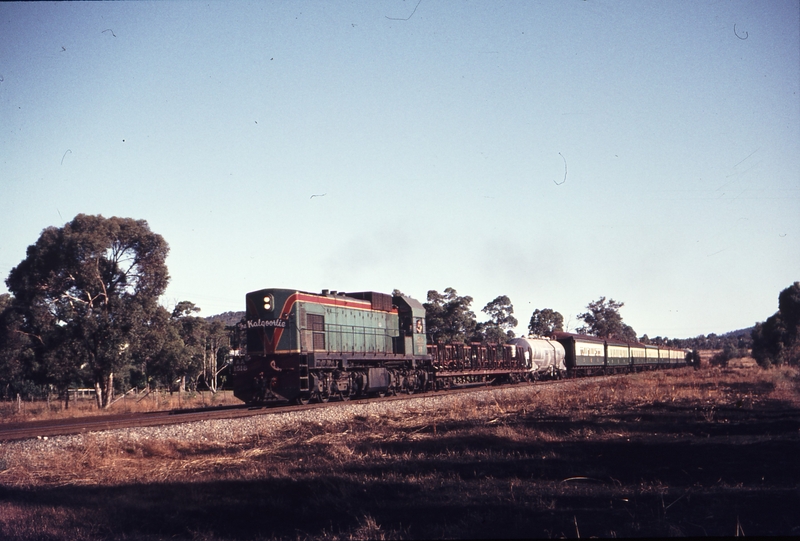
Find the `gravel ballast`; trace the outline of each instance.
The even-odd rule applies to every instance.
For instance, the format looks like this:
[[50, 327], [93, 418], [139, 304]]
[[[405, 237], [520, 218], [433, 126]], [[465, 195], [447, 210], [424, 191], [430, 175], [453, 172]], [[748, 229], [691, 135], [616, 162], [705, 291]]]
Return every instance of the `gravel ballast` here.
[[545, 386], [526, 385], [499, 389], [483, 389], [464, 394], [425, 394], [402, 400], [368, 401], [333, 403], [325, 407], [276, 414], [272, 413], [241, 418], [209, 420], [157, 426], [108, 430], [81, 434], [45, 437], [0, 443], [3, 456], [9, 458], [18, 453], [45, 453], [68, 449], [82, 444], [87, 436], [91, 436], [96, 443], [100, 444], [108, 442], [123, 443], [129, 442], [134, 443], [147, 440], [178, 441], [189, 441], [203, 443], [238, 442], [254, 435], [267, 437], [276, 432], [299, 423], [312, 422], [322, 424], [334, 424], [348, 421], [358, 416], [378, 416], [448, 410], [457, 407], [467, 396], [472, 400], [491, 402], [525, 397], [530, 401], [530, 395], [541, 391]]

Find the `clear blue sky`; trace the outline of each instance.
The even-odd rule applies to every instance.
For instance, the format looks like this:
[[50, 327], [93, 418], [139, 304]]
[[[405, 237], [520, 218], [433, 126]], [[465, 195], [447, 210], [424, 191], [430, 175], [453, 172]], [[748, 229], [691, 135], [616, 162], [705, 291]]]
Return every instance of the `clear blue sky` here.
[[5, 278], [46, 226], [61, 226], [79, 213], [144, 219], [169, 242], [171, 282], [163, 304], [190, 299], [207, 315], [243, 309], [245, 292], [266, 287], [390, 291], [395, 287], [424, 302], [427, 290], [451, 287], [474, 298], [475, 313], [499, 294], [509, 295], [523, 331], [534, 308], [554, 308], [576, 327], [578, 313], [601, 295], [626, 303], [621, 315], [640, 335], [686, 337], [747, 327], [776, 312], [778, 292], [800, 278], [800, 11], [799, 1], [631, 1], [607, 0], [519, 1], [370, 0], [366, 1], [1, 3], [0, 13], [0, 277]]

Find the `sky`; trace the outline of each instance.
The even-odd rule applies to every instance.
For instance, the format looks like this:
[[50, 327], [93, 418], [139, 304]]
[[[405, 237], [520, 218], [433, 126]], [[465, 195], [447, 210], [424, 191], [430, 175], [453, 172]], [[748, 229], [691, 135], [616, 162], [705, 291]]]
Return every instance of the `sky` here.
[[205, 316], [243, 309], [246, 292], [273, 287], [312, 291], [401, 291], [424, 302], [428, 291], [449, 288], [472, 297], [475, 314], [498, 295], [508, 295], [523, 333], [534, 309], [557, 309], [573, 331], [588, 303], [603, 297], [623, 302], [622, 317], [640, 335], [682, 338], [746, 328], [776, 312], [778, 293], [800, 277], [800, 1], [451, 0], [277, 1], [250, 2], [130, 2], [0, 3], [0, 277], [4, 280], [47, 226], [60, 227], [80, 213], [143, 219], [168, 242], [170, 283], [161, 303], [195, 302]]

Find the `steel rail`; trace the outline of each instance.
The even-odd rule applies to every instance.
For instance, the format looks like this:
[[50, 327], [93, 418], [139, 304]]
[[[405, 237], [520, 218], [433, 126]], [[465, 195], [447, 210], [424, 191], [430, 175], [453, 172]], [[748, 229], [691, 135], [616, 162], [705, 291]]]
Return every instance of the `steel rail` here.
[[209, 420], [231, 419], [262, 415], [275, 415], [326, 407], [339, 407], [354, 404], [361, 404], [473, 393], [489, 390], [500, 390], [561, 383], [565, 384], [576, 380], [553, 380], [530, 383], [509, 384], [423, 392], [412, 394], [401, 394], [379, 398], [363, 398], [347, 400], [333, 400], [327, 403], [314, 403], [306, 405], [258, 406], [241, 405], [136, 413], [102, 415], [8, 423], [0, 423], [0, 441], [8, 441], [78, 434], [120, 429], [170, 425]]

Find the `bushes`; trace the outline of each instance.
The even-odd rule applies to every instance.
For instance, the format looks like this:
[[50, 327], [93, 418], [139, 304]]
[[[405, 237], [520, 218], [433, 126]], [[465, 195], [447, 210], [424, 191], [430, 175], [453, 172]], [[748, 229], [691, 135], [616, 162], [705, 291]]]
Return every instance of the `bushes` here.
[[753, 341], [753, 356], [759, 364], [764, 367], [787, 364], [796, 365], [800, 363], [800, 312], [800, 282], [796, 282], [791, 286], [785, 289], [779, 294], [779, 310], [763, 323], [757, 323], [752, 333]]
[[741, 349], [730, 345], [726, 345], [723, 350], [712, 356], [709, 362], [713, 366], [726, 366], [729, 360], [737, 358], [747, 357], [749, 353], [747, 349]]

